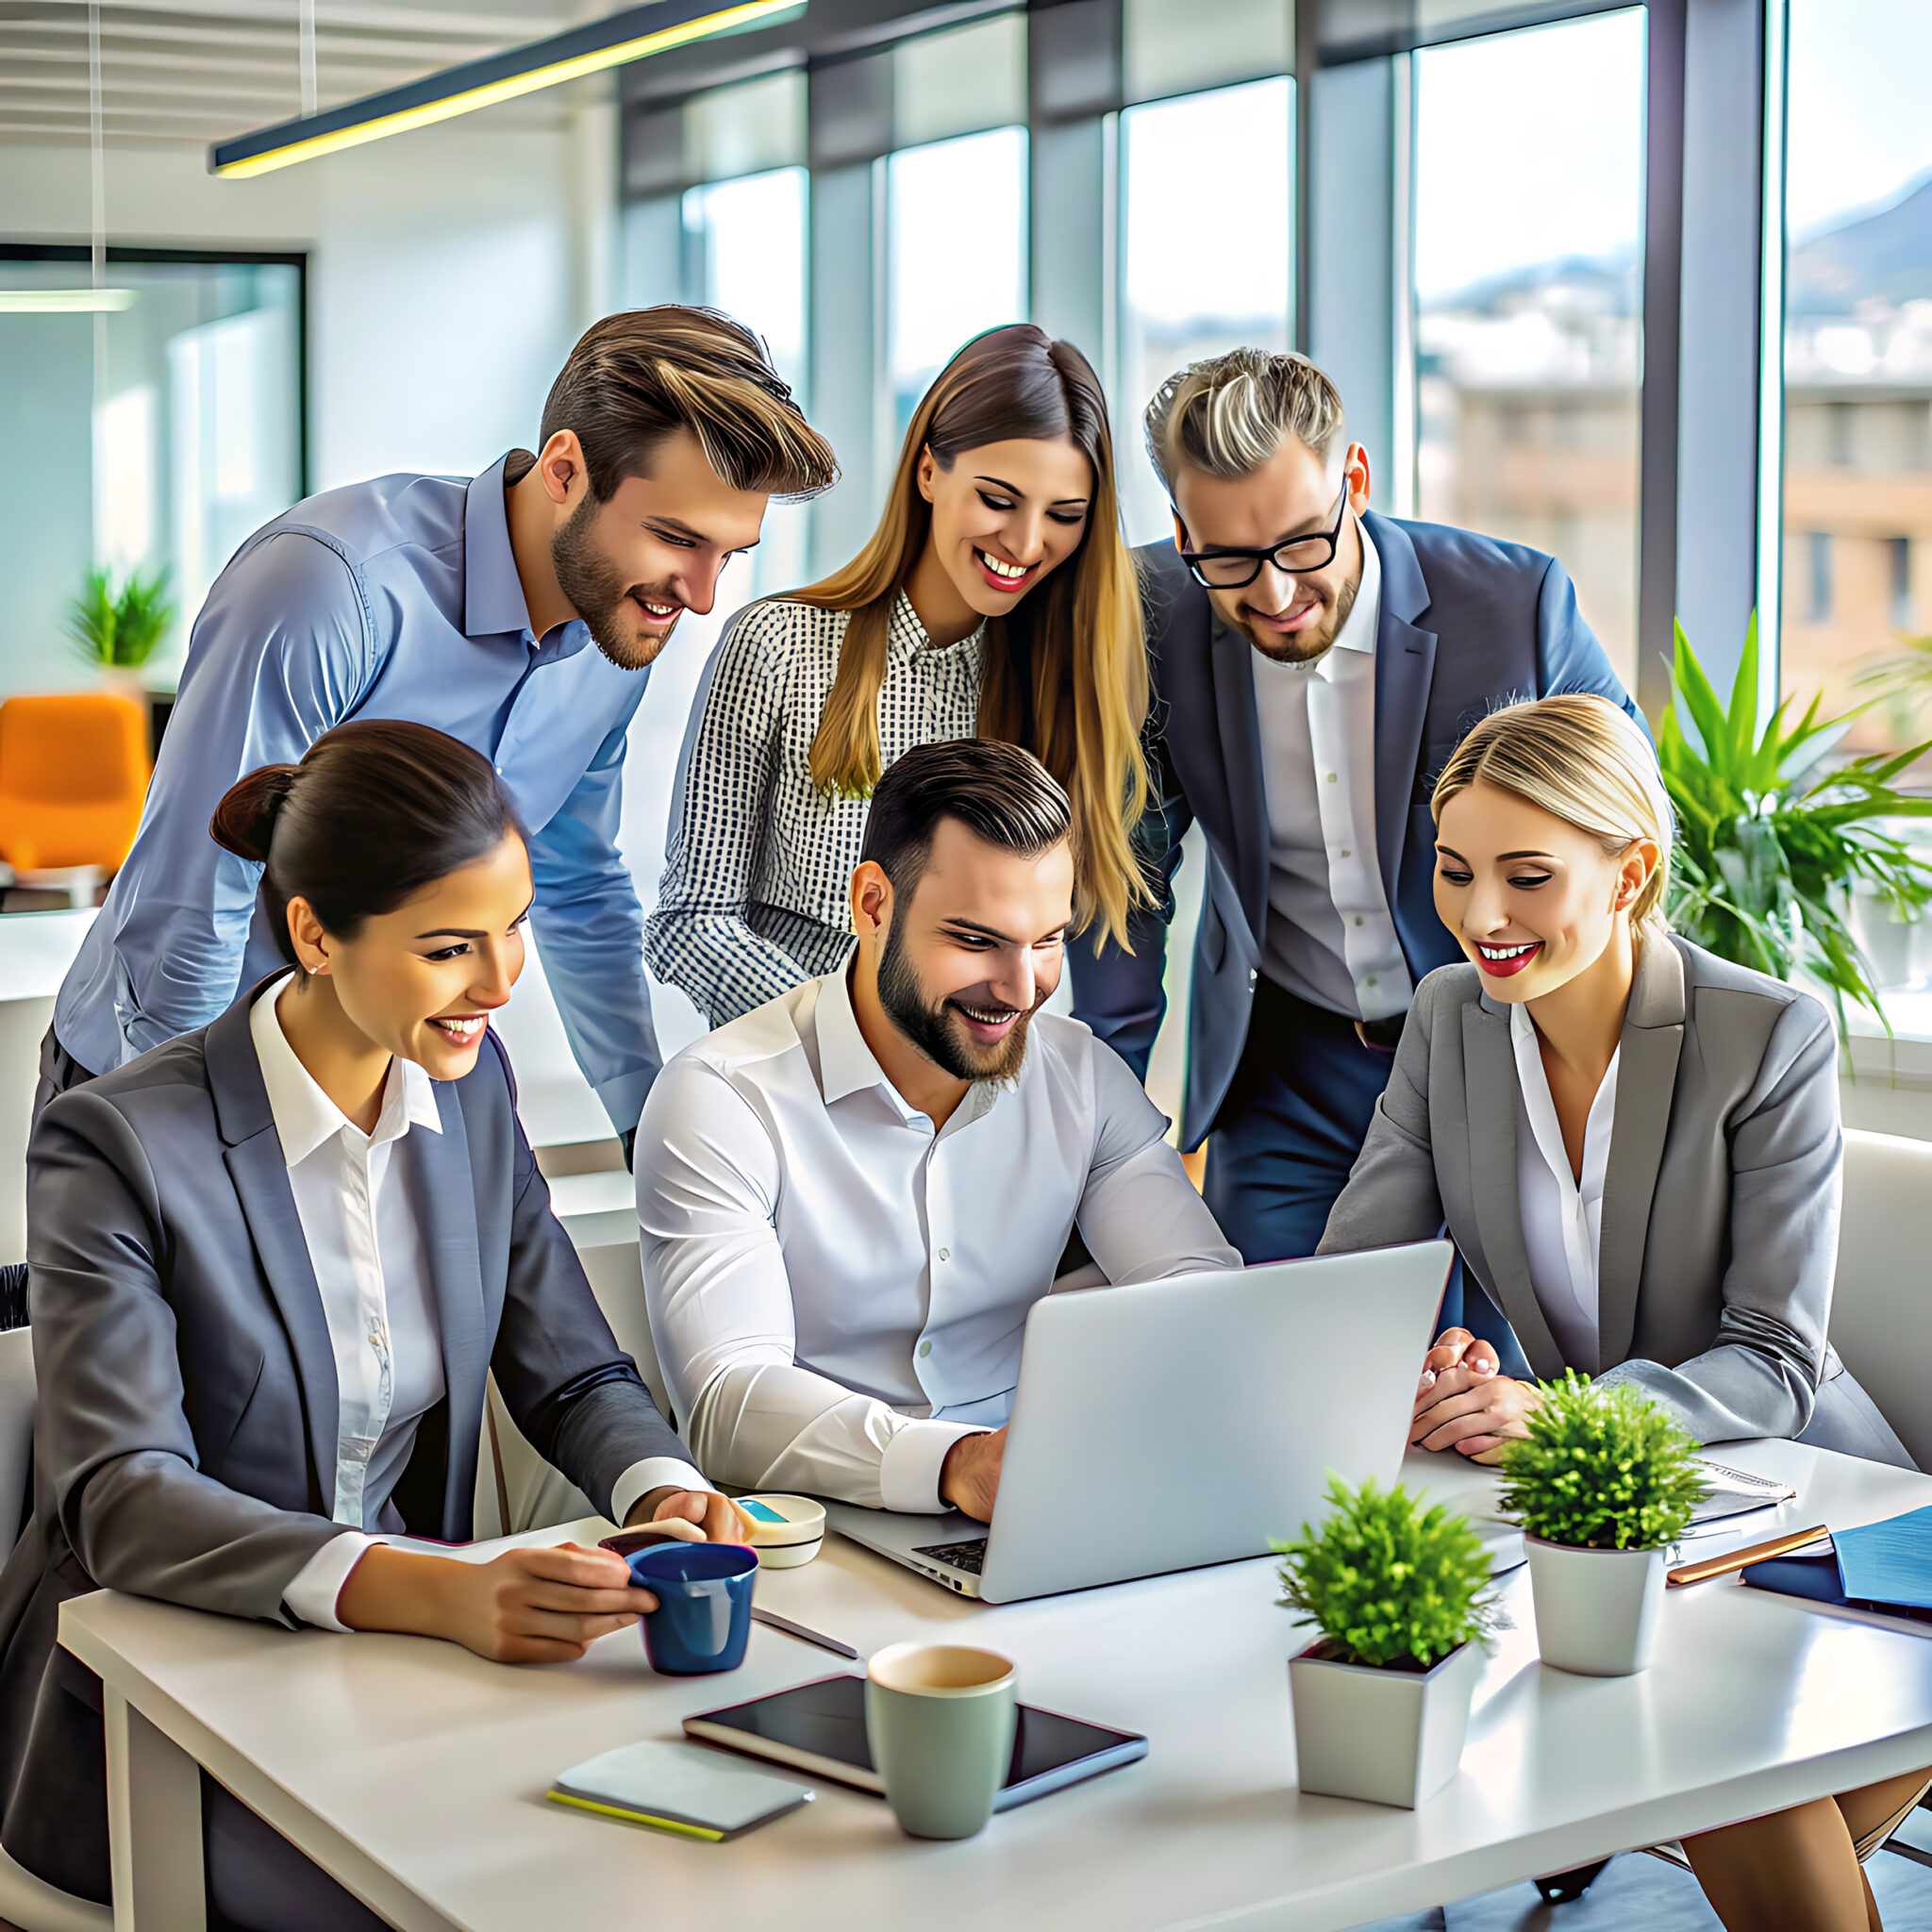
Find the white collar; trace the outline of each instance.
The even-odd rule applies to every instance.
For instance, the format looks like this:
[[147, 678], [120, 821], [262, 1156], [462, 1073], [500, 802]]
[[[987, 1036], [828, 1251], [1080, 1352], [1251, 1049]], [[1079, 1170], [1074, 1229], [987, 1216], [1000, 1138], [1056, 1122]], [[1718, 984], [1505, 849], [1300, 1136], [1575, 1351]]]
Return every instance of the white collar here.
[[1613, 1131], [1622, 1042], [1613, 1054], [1586, 1118], [1583, 1174], [1580, 1183], [1572, 1171], [1562, 1139], [1535, 1024], [1524, 1002], [1509, 1002], [1509, 1024], [1524, 1111], [1540, 1152], [1556, 1177], [1566, 1204], [1600, 1195], [1606, 1176], [1610, 1138]]
[[331, 1138], [347, 1131], [355, 1142], [372, 1146], [398, 1139], [413, 1125], [440, 1133], [442, 1129], [431, 1075], [416, 1062], [393, 1058], [385, 1084], [381, 1110], [375, 1132], [365, 1136], [320, 1088], [289, 1043], [276, 1012], [277, 996], [293, 974], [286, 974], [271, 983], [256, 1000], [250, 1011], [250, 1031], [286, 1165], [293, 1168]]
[[1366, 657], [1374, 656], [1378, 627], [1381, 572], [1378, 554], [1364, 523], [1358, 516], [1356, 521], [1361, 542], [1362, 567], [1356, 599], [1332, 649], [1351, 651]]
[[[820, 978], [813, 1012], [821, 1091], [827, 1108], [853, 1093], [879, 1089], [894, 1108], [907, 1121], [925, 1117], [897, 1091], [865, 1041], [853, 1008], [846, 975], [856, 961]], [[979, 1118], [995, 1104], [1003, 1086], [984, 1081], [973, 1083], [958, 1115], [963, 1123]], [[1026, 1058], [1032, 1058], [1030, 1039]]]

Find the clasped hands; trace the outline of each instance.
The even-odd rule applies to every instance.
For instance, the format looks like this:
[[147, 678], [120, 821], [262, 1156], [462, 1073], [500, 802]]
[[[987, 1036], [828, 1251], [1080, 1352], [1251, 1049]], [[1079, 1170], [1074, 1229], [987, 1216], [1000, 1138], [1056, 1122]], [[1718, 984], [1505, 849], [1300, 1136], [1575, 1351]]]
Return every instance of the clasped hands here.
[[1497, 1350], [1461, 1327], [1443, 1330], [1426, 1355], [1417, 1389], [1408, 1441], [1412, 1447], [1456, 1451], [1489, 1465], [1498, 1461], [1506, 1441], [1526, 1437], [1525, 1418], [1541, 1405], [1535, 1386], [1500, 1374]]
[[[350, 1628], [430, 1636], [452, 1641], [491, 1660], [510, 1662], [566, 1661], [582, 1657], [591, 1643], [658, 1607], [655, 1593], [633, 1585], [625, 1560], [608, 1550], [567, 1544], [510, 1549], [484, 1563], [472, 1563], [380, 1545], [369, 1549], [352, 1570], [338, 1597], [337, 1615]], [[745, 1519], [731, 1502], [715, 1492], [659, 1489], [640, 1499], [627, 1515], [626, 1527], [650, 1524], [683, 1541], [742, 1541], [749, 1535]]]

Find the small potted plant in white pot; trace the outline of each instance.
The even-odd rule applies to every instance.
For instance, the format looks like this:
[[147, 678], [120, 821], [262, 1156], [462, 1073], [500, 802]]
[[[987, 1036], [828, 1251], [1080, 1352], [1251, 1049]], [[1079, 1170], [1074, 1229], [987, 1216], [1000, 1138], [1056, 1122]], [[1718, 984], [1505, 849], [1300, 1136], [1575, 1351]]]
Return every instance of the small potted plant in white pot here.
[[1527, 1438], [1509, 1442], [1502, 1457], [1501, 1506], [1524, 1530], [1541, 1656], [1543, 1663], [1578, 1674], [1605, 1676], [1633, 1674], [1648, 1663], [1663, 1592], [1665, 1551], [1682, 1533], [1707, 1488], [1694, 1461], [1694, 1441], [1652, 1400], [1628, 1383], [1596, 1388], [1569, 1370], [1560, 1381], [1541, 1385], [1541, 1406], [1526, 1419]]
[[1317, 1641], [1290, 1661], [1290, 1672], [1300, 1784], [1303, 1790], [1413, 1808], [1452, 1778], [1459, 1764], [1489, 1611], [1490, 1563], [1469, 1522], [1440, 1506], [1427, 1508], [1400, 1484], [1384, 1492], [1372, 1478], [1355, 1490], [1331, 1477], [1328, 1514], [1318, 1532], [1304, 1524], [1298, 1541], [1276, 1545], [1283, 1604], [1321, 1632]]

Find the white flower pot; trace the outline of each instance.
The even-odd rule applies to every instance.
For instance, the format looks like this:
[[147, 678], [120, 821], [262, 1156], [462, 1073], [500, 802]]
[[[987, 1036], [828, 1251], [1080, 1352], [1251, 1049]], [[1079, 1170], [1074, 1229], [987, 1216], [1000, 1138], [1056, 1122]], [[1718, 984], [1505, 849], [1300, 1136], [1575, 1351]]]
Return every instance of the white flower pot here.
[[1474, 1643], [1464, 1643], [1425, 1673], [1341, 1663], [1318, 1657], [1319, 1644], [1289, 1662], [1300, 1788], [1306, 1791], [1413, 1808], [1456, 1776], [1466, 1736], [1472, 1694], [1482, 1669], [1482, 1654]]
[[1573, 1673], [1600, 1676], [1627, 1675], [1643, 1670], [1649, 1661], [1664, 1591], [1664, 1552], [1594, 1549], [1562, 1545], [1525, 1534], [1540, 1651], [1543, 1663]]

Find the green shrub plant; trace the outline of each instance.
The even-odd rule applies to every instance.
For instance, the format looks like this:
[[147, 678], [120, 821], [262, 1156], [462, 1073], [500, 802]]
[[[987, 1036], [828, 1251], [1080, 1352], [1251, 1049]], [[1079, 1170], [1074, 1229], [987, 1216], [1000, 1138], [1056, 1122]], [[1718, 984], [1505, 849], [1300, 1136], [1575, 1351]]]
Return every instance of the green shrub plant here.
[[1508, 1442], [1502, 1455], [1501, 1507], [1527, 1532], [1551, 1543], [1578, 1548], [1644, 1551], [1664, 1547], [1680, 1536], [1708, 1488], [1694, 1460], [1695, 1442], [1657, 1404], [1629, 1383], [1599, 1386], [1567, 1369], [1561, 1380], [1540, 1384], [1541, 1405], [1526, 1420], [1527, 1437]]
[[69, 606], [68, 630], [82, 656], [91, 662], [108, 667], [136, 668], [145, 664], [157, 649], [176, 613], [167, 595], [169, 572], [165, 567], [149, 577], [133, 571], [116, 591], [108, 572], [98, 569], [89, 571], [84, 590]]
[[1281, 1607], [1299, 1611], [1296, 1623], [1318, 1627], [1331, 1660], [1381, 1668], [1427, 1670], [1463, 1643], [1480, 1639], [1488, 1626], [1490, 1566], [1481, 1543], [1467, 1520], [1440, 1505], [1428, 1508], [1401, 1483], [1385, 1491], [1371, 1478], [1354, 1490], [1332, 1474], [1327, 1493], [1331, 1508], [1318, 1531], [1304, 1524], [1299, 1540], [1274, 1545], [1280, 1561]]

